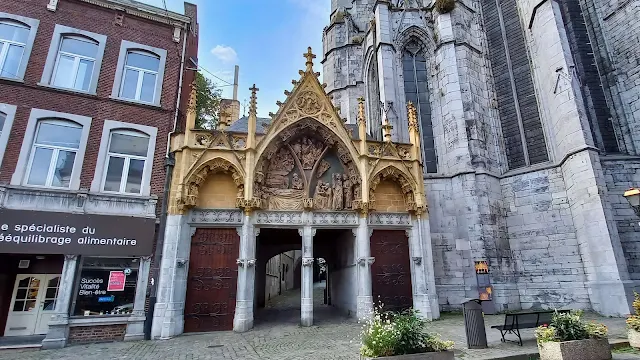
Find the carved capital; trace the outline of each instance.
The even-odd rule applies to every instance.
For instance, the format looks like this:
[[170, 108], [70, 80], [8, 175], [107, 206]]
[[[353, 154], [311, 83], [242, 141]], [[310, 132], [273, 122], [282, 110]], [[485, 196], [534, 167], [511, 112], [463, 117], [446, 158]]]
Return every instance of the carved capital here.
[[302, 260], [302, 265], [305, 266], [312, 266], [314, 262], [314, 258], [310, 257], [304, 257]]
[[415, 264], [419, 266], [420, 265], [422, 264], [422, 257], [413, 257], [412, 259]]
[[148, 256], [142, 256], [141, 259], [143, 262], [147, 262], [151, 261], [152, 256], [150, 255]]
[[357, 263], [362, 266], [371, 266], [375, 261], [375, 257], [361, 257], [357, 259]]
[[254, 236], [257, 237], [259, 236], [261, 229], [262, 228], [254, 228]]
[[256, 262], [256, 259], [237, 259], [236, 262], [238, 266], [243, 268], [247, 268], [255, 266]]
[[78, 255], [72, 254], [65, 254], [64, 257], [65, 257], [65, 261], [73, 261], [77, 259], [78, 257]]

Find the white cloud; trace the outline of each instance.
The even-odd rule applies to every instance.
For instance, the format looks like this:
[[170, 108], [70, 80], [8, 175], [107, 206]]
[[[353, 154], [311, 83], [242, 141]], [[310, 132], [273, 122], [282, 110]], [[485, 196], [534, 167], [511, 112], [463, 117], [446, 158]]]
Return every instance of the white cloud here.
[[224, 63], [233, 63], [237, 62], [238, 58], [236, 51], [232, 47], [223, 45], [218, 45], [210, 51], [211, 53]]

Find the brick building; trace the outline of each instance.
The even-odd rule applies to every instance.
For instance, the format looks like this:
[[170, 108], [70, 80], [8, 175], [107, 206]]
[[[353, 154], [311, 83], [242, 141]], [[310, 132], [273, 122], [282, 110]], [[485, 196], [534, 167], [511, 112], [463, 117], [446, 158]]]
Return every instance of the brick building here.
[[418, 106], [424, 157], [424, 181], [429, 212], [430, 236], [422, 240], [433, 248], [435, 287], [441, 309], [457, 309], [466, 298], [484, 297], [493, 301], [493, 311], [539, 308], [573, 308], [592, 309], [606, 315], [628, 315], [633, 292], [640, 284], [640, 236], [636, 215], [622, 195], [624, 191], [640, 182], [640, 41], [640, 4], [636, 1], [580, 0], [537, 1], [525, 0], [451, 0], [452, 9], [440, 8], [432, 0], [331, 0], [331, 21], [324, 31], [324, 80], [331, 97], [349, 123], [356, 123], [359, 96], [366, 97], [370, 136], [380, 139], [382, 120], [389, 119], [394, 128], [394, 140], [408, 141], [405, 103], [411, 101]]
[[135, 340], [143, 338], [149, 272], [159, 225], [166, 173], [167, 139], [185, 114], [190, 87], [194, 74], [191, 59], [197, 59], [197, 10], [195, 5], [185, 3], [186, 16], [130, 0], [7, 0], [0, 3], [0, 271], [0, 332], [5, 336], [44, 336], [43, 347], [60, 347], [68, 343], [113, 339]]

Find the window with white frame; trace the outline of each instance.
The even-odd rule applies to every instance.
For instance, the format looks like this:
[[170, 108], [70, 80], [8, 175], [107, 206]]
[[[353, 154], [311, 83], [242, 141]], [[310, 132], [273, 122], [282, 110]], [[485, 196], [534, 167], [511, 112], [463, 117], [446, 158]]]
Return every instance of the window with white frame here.
[[74, 168], [78, 152], [80, 148], [83, 128], [80, 124], [68, 120], [52, 119], [46, 119], [38, 121], [28, 164], [26, 178], [26, 184], [30, 185], [63, 188], [69, 188], [73, 176]]
[[14, 105], [0, 103], [0, 166], [2, 163], [5, 149], [8, 142], [12, 125], [15, 115], [16, 110], [16, 106]]
[[54, 29], [47, 57], [39, 85], [92, 94], [96, 94], [98, 80], [107, 40], [107, 36], [83, 30], [57, 24]]
[[2, 135], [3, 129], [6, 121], [7, 115], [5, 113], [1, 112], [0, 113], [0, 138]]
[[18, 78], [20, 66], [23, 59], [24, 51], [29, 39], [30, 27], [16, 21], [6, 20], [0, 20], [0, 76], [8, 78]]
[[99, 43], [91, 39], [79, 36], [62, 36], [52, 79], [52, 85], [65, 88], [87, 91], [89, 91], [94, 71], [95, 62], [99, 47]]
[[154, 54], [136, 50], [127, 52], [122, 83], [120, 93], [120, 97], [144, 102], [153, 103], [155, 99], [156, 85], [158, 77], [158, 73], [160, 62], [160, 57]]
[[163, 49], [123, 40], [121, 44], [117, 67], [111, 97], [117, 99], [131, 102], [157, 106], [161, 106], [161, 94], [164, 76], [164, 72], [167, 55], [167, 51]]
[[136, 131], [119, 129], [111, 131], [109, 138], [107, 157], [105, 162], [106, 168], [104, 172], [103, 191], [132, 194], [142, 194], [143, 181], [148, 160], [149, 145], [150, 137], [146, 134]]

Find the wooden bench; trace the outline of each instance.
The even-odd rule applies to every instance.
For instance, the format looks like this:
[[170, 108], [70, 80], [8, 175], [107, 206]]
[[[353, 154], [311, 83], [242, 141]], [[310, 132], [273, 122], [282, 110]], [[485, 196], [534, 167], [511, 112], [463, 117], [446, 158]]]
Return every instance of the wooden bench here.
[[519, 329], [536, 328], [545, 324], [550, 324], [552, 318], [556, 311], [559, 313], [565, 313], [570, 311], [568, 310], [542, 310], [540, 311], [530, 311], [505, 314], [505, 318], [504, 325], [498, 325], [490, 327], [497, 329], [501, 332], [502, 342], [513, 341], [505, 339], [505, 335], [510, 334], [516, 335], [518, 339], [517, 343], [521, 346], [523, 345]]

